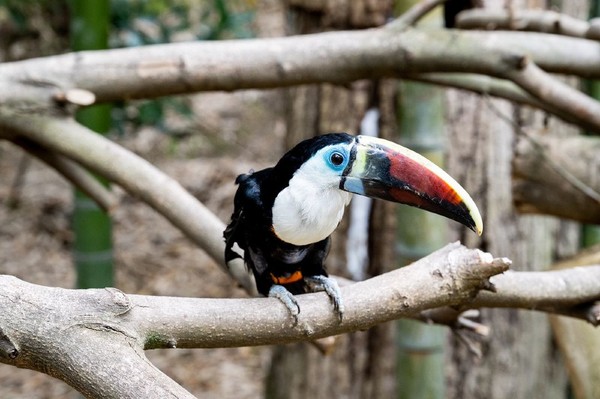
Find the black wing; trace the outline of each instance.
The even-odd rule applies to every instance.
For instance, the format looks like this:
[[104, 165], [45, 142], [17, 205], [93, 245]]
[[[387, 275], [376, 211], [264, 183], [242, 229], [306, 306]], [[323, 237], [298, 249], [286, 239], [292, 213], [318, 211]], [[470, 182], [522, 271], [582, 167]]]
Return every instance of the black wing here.
[[256, 216], [264, 213], [263, 205], [261, 197], [260, 183], [271, 168], [256, 172], [240, 175], [236, 178], [236, 182], [239, 186], [234, 199], [234, 210], [231, 217], [231, 221], [223, 233], [225, 241], [225, 261], [227, 263], [236, 258], [242, 258], [242, 255], [236, 252], [233, 248], [236, 243], [244, 252], [246, 264], [250, 269], [257, 267], [263, 270], [266, 266], [266, 262], [252, 262], [261, 254], [254, 254], [257, 256], [249, 256], [249, 237], [256, 233], [259, 223]]

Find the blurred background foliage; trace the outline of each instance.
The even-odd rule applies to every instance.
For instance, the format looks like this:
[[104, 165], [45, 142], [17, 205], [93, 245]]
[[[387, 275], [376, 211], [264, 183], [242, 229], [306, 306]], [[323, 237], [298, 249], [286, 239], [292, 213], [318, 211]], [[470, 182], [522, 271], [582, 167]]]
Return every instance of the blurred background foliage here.
[[[111, 23], [109, 44], [111, 48], [131, 47], [155, 44], [199, 40], [240, 39], [255, 37], [254, 19], [257, 5], [255, 0], [212, 0], [204, 1], [182, 0], [111, 0]], [[0, 0], [0, 62], [4, 62], [63, 53], [69, 51], [69, 10], [67, 0]], [[191, 120], [192, 111], [188, 95], [148, 100], [131, 101], [114, 104], [112, 115], [114, 131], [119, 134], [138, 130], [144, 126], [151, 126], [175, 137], [185, 135], [188, 130], [185, 123], [170, 124], [165, 121], [172, 115], [179, 121]]]

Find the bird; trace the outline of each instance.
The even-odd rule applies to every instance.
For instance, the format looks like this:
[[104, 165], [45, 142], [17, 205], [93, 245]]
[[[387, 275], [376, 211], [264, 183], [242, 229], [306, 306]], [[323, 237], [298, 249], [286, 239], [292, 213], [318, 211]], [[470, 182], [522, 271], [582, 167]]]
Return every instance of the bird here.
[[338, 283], [328, 275], [324, 262], [330, 249], [331, 235], [341, 221], [345, 209], [354, 194], [415, 206], [459, 222], [481, 235], [483, 228], [482, 218], [473, 200], [463, 187], [438, 166], [419, 154], [398, 144], [381, 138], [343, 133], [328, 133], [302, 141], [290, 150], [272, 167], [239, 175], [235, 181], [238, 186], [234, 199], [234, 211], [224, 233], [226, 263], [241, 257], [254, 276], [258, 293], [279, 299], [297, 324], [300, 311], [295, 295], [308, 292], [325, 291], [330, 298], [339, 319], [343, 320], [344, 306]]

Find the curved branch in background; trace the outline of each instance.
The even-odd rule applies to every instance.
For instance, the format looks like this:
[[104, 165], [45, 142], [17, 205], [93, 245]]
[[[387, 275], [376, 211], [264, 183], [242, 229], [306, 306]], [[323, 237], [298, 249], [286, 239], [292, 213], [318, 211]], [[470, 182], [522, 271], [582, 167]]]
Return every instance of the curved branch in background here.
[[405, 79], [460, 89], [471, 91], [480, 94], [485, 94], [490, 96], [503, 98], [517, 103], [541, 108], [545, 105], [525, 92], [512, 82], [505, 80], [483, 75], [460, 73], [424, 73], [422, 74], [407, 75]]
[[196, 199], [176, 181], [159, 170], [147, 161], [106, 138], [93, 132], [70, 118], [15, 113], [0, 109], [0, 133], [6, 135], [9, 140], [17, 140], [24, 138], [50, 150], [60, 154], [80, 164], [119, 185], [131, 195], [141, 199], [165, 217], [205, 251], [240, 284], [250, 293], [255, 291], [254, 285], [242, 261], [236, 262], [229, 270], [224, 267], [224, 242], [222, 236], [225, 226], [222, 221]]
[[509, 30], [515, 30], [541, 32], [596, 40], [600, 40], [600, 32], [596, 26], [586, 21], [575, 18], [568, 15], [547, 10], [498, 10], [478, 8], [461, 12], [457, 17], [457, 28], [468, 29]]
[[117, 199], [113, 193], [99, 182], [96, 178], [78, 164], [68, 159], [40, 146], [29, 140], [23, 139], [17, 139], [12, 142], [19, 146], [32, 155], [36, 157], [54, 169], [66, 179], [96, 202], [100, 208], [109, 213], [113, 210], [117, 203]]
[[538, 135], [519, 135], [514, 153], [513, 168], [513, 196], [515, 205], [520, 212], [548, 214], [572, 219], [587, 223], [600, 224], [600, 156], [600, 138], [579, 136], [575, 137], [553, 137]]
[[588, 130], [595, 130], [595, 126], [588, 123], [586, 119], [579, 118], [575, 115], [571, 114], [535, 98], [526, 92], [514, 83], [510, 81], [483, 75], [454, 73], [428, 73], [405, 76], [405, 79], [417, 81], [465, 90], [484, 95], [501, 98], [520, 104], [532, 106], [543, 110], [556, 116], [564, 121], [578, 125]]
[[521, 65], [514, 69], [508, 70], [504, 77], [512, 81], [537, 99], [565, 112], [585, 121], [595, 127], [596, 132], [600, 126], [600, 103], [592, 98], [568, 85], [556, 79], [544, 71], [540, 68], [528, 58], [524, 58]]

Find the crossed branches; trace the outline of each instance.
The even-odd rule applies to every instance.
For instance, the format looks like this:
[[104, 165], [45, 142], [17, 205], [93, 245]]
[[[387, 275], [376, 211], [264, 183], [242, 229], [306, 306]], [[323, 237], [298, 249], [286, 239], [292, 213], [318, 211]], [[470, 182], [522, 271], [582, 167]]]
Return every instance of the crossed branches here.
[[[74, 105], [134, 98], [145, 98], [207, 90], [236, 90], [250, 88], [269, 88], [319, 82], [345, 83], [364, 78], [398, 77], [457, 87], [539, 107], [569, 122], [600, 133], [600, 103], [555, 78], [551, 73], [600, 78], [600, 43], [588, 39], [597, 39], [595, 24], [582, 28], [582, 23], [560, 17], [553, 22], [554, 31], [571, 37], [539, 33], [427, 30], [413, 28], [421, 16], [441, 1], [425, 1], [394, 23], [372, 30], [328, 33], [275, 39], [174, 44], [62, 55], [0, 65], [0, 136], [31, 152], [91, 196], [108, 212], [118, 205], [112, 193], [91, 178], [91, 171], [124, 188], [130, 195], [140, 198], [168, 219], [221, 265], [223, 261], [223, 222], [172, 179], [141, 158], [73, 121], [70, 114]], [[400, 317], [412, 317], [477, 330], [478, 326], [460, 320], [461, 310], [483, 307], [514, 307], [540, 310], [584, 319], [596, 325], [600, 322], [600, 265], [553, 272], [505, 273], [511, 261], [453, 244], [406, 268], [342, 288], [347, 308], [342, 324], [331, 313], [325, 294], [312, 294], [299, 297], [302, 312], [298, 326], [293, 326], [279, 303], [271, 299], [206, 299], [160, 298], [127, 295], [115, 290], [74, 291], [30, 285], [10, 277], [0, 277], [0, 308], [6, 317], [0, 324], [0, 361], [46, 372], [68, 382], [85, 394], [123, 397], [123, 392], [150, 392], [147, 397], [162, 397], [168, 392], [182, 398], [190, 395], [147, 363], [142, 350], [160, 347], [200, 347], [256, 345], [306, 340], [367, 328], [378, 323]], [[99, 381], [106, 360], [84, 364], [90, 355], [90, 346], [123, 349], [114, 360], [126, 374], [132, 366], [148, 377], [141, 381]], [[546, 15], [525, 15], [527, 23], [512, 24], [519, 19], [514, 15], [494, 16], [496, 26], [546, 31]], [[250, 292], [254, 285], [241, 262], [226, 271]], [[51, 340], [56, 338], [69, 356], [48, 366], [48, 359], [56, 359]], [[471, 16], [469, 27], [489, 26], [489, 15]], [[62, 320], [48, 320], [43, 314], [61, 315]], [[36, 331], [29, 320], [44, 321]], [[150, 391], [146, 381], [154, 381]]]

